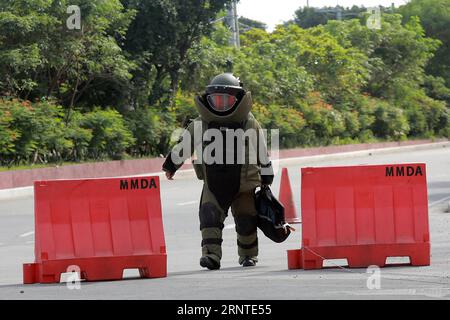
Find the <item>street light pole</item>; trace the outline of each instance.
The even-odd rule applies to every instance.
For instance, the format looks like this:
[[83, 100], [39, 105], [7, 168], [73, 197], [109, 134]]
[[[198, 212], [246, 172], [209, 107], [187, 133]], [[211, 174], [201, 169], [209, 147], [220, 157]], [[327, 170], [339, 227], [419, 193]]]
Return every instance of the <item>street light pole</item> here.
[[231, 30], [232, 33], [230, 41], [230, 45], [231, 45], [239, 49], [240, 47], [239, 24], [237, 12], [237, 8], [236, 1], [232, 1], [229, 6], [228, 9], [228, 20]]

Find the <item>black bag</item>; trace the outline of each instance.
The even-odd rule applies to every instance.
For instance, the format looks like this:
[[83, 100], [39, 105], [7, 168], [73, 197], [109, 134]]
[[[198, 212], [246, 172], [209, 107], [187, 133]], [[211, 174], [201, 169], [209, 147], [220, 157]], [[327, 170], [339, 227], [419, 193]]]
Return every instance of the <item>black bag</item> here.
[[284, 242], [288, 237], [293, 229], [285, 222], [284, 207], [275, 197], [268, 186], [263, 186], [255, 195], [255, 204], [257, 212], [257, 224], [259, 229], [269, 238], [275, 242], [278, 243]]

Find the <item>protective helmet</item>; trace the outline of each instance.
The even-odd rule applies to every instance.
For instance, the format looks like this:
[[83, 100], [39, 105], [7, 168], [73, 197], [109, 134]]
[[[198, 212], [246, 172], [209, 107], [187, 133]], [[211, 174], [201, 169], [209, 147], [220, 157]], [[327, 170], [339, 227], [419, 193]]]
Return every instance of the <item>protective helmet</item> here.
[[203, 119], [208, 122], [213, 121], [226, 122], [243, 121], [248, 115], [251, 109], [252, 103], [251, 98], [251, 94], [244, 89], [241, 81], [231, 73], [223, 73], [213, 78], [209, 85], [206, 87], [205, 94], [196, 99], [199, 112]]
[[285, 222], [284, 207], [275, 197], [268, 186], [263, 186], [255, 195], [255, 205], [257, 212], [257, 223], [258, 227], [268, 238], [277, 243], [284, 242], [288, 237], [293, 229], [290, 225]]
[[215, 77], [211, 82], [206, 88], [206, 95], [208, 106], [212, 112], [219, 115], [223, 115], [232, 111], [233, 107], [237, 105], [238, 100], [241, 99], [245, 92], [239, 79], [235, 77], [230, 73], [225, 73]]

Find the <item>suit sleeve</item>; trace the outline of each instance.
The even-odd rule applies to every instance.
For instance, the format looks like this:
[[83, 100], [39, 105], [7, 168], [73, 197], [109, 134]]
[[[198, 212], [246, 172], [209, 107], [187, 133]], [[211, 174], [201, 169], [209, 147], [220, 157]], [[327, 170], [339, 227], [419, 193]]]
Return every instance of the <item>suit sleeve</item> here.
[[255, 128], [257, 131], [257, 140], [258, 150], [257, 154], [258, 158], [258, 164], [261, 168], [261, 183], [267, 185], [271, 185], [274, 179], [274, 175], [271, 160], [270, 162], [269, 154], [267, 149], [266, 140], [262, 129], [258, 121], [255, 118], [254, 123]]
[[192, 156], [197, 145], [195, 137], [199, 135], [194, 131], [201, 130], [198, 126], [202, 123], [198, 119], [194, 119], [183, 132], [179, 138], [178, 142], [173, 148], [166, 158], [163, 164], [162, 169], [167, 172], [174, 173], [182, 166], [185, 160]]

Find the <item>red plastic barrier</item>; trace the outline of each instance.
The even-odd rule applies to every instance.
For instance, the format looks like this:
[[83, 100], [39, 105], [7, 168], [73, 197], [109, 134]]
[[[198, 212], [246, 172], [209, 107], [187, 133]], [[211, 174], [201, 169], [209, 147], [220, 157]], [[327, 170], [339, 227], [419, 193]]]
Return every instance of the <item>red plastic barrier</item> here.
[[388, 165], [320, 168], [302, 168], [302, 233], [303, 249], [288, 251], [288, 268], [293, 269], [301, 268], [308, 269], [323, 268], [323, 259], [347, 259], [349, 267], [366, 267], [372, 265], [385, 266], [387, 257], [409, 257], [411, 265], [421, 266], [430, 264], [430, 239], [429, 235], [426, 172], [426, 164], [403, 164], [399, 165]]
[[34, 283], [50, 283], [59, 282], [61, 273], [66, 273], [69, 266], [78, 266], [81, 271], [81, 278], [89, 281], [122, 279], [123, 269], [139, 269], [141, 277], [150, 278], [165, 277], [167, 261], [162, 219], [159, 177], [45, 181], [39, 181], [34, 183], [35, 199], [35, 263], [23, 265], [23, 280], [25, 284]]

